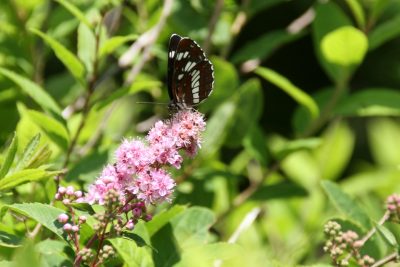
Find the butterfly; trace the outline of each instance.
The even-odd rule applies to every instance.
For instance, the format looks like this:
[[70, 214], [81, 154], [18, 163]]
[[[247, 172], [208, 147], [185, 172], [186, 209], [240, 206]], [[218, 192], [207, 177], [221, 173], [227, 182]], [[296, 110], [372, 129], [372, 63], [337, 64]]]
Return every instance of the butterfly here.
[[198, 105], [210, 95], [213, 89], [214, 79], [214, 72], [212, 63], [208, 60], [200, 46], [193, 40], [189, 38], [180, 36], [176, 34], [172, 34], [169, 41], [168, 60], [168, 75], [167, 79], [168, 87], [168, 92], [170, 99], [169, 108], [173, 110], [190, 109]]

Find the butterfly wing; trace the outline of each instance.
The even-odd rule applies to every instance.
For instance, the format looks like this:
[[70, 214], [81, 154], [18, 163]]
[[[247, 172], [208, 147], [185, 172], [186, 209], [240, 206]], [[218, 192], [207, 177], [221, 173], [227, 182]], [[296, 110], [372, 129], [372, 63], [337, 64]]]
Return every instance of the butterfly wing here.
[[213, 73], [213, 67], [210, 61], [206, 57], [202, 50], [196, 42], [188, 38], [181, 38], [177, 45], [174, 62], [173, 63], [173, 71], [171, 79], [171, 91], [172, 95], [171, 99], [174, 105], [180, 108], [191, 108], [196, 105], [197, 105], [209, 96], [212, 91], [214, 78]]
[[174, 62], [176, 57], [176, 53], [178, 46], [178, 45], [181, 40], [183, 38], [176, 34], [173, 34], [170, 38], [169, 42], [168, 57], [168, 68], [167, 79], [168, 93], [171, 100], [174, 101], [174, 96], [172, 86], [172, 79], [174, 75]]

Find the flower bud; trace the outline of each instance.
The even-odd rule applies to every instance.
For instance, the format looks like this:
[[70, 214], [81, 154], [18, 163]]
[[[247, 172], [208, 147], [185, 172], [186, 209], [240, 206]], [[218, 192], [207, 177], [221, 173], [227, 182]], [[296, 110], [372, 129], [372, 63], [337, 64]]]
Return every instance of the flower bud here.
[[61, 223], [65, 224], [68, 220], [69, 218], [67, 214], [60, 214], [58, 217], [58, 221]]

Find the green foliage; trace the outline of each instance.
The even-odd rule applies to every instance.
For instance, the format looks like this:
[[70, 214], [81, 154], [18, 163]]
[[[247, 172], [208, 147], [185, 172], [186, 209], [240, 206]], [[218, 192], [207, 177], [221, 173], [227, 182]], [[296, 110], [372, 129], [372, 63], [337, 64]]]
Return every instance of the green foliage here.
[[[205, 115], [207, 124], [198, 156], [191, 159], [183, 154], [184, 162], [180, 170], [169, 170], [178, 183], [172, 203], [149, 208], [154, 217], [150, 221], [140, 220], [131, 231], [124, 231], [118, 236], [107, 237], [104, 243], [113, 247], [117, 255], [103, 262], [103, 266], [190, 267], [223, 266], [331, 266], [328, 257], [320, 254], [323, 241], [323, 225], [332, 218], [346, 230], [356, 231], [361, 238], [373, 228], [376, 234], [362, 248], [361, 253], [373, 256], [376, 261], [399, 249], [398, 237], [400, 230], [397, 223], [381, 225], [380, 220], [385, 213], [383, 202], [388, 195], [400, 192], [400, 96], [399, 61], [400, 26], [400, 1], [382, 0], [311, 1], [307, 0], [231, 1], [174, 1], [169, 10], [168, 1], [77, 1], [57, 0], [23, 1], [0, 1], [0, 78], [0, 152], [0, 266], [74, 266], [76, 245], [63, 231], [57, 216], [72, 211], [53, 199], [58, 186], [72, 186], [86, 192], [106, 164], [114, 164], [116, 150], [122, 139], [143, 138], [157, 120], [170, 118], [166, 80], [169, 36], [175, 33], [195, 39], [213, 64], [215, 80], [213, 94], [196, 108]], [[91, 239], [97, 229], [94, 213], [105, 210], [103, 206], [75, 203], [70, 206], [79, 215], [87, 215], [87, 222], [81, 226], [79, 244], [80, 250], [91, 241], [94, 249], [103, 241]], [[121, 57], [127, 58], [128, 66], [121, 64]], [[162, 105], [143, 104], [139, 102], [156, 102]]]

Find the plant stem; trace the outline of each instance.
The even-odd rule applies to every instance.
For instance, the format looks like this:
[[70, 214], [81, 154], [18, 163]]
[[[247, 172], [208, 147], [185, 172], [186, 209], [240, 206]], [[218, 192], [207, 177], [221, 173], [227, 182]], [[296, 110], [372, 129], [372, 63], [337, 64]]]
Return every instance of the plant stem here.
[[371, 266], [372, 267], [377, 267], [385, 265], [387, 263], [394, 261], [396, 261], [399, 255], [397, 252], [392, 252], [394, 253], [390, 254], [387, 256], [378, 261]]

